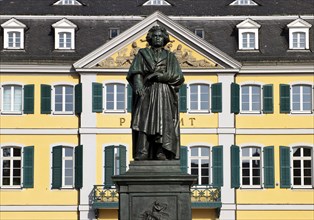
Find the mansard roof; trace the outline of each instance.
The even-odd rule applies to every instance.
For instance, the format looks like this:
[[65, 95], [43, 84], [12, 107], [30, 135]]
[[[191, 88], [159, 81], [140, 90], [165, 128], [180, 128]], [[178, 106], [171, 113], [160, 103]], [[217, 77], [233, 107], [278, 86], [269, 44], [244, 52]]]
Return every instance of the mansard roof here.
[[141, 6], [148, 0], [81, 0], [82, 6], [71, 6], [53, 5], [57, 0], [2, 0], [0, 3], [0, 15], [73, 15], [83, 15], [87, 16], [94, 15], [103, 15], [107, 16], [118, 15], [136, 15], [147, 16], [158, 10], [169, 16], [215, 16], [238, 15], [263, 16], [270, 15], [297, 15], [301, 13], [304, 15], [314, 15], [314, 0], [254, 0], [259, 5], [254, 7], [238, 6], [229, 6], [235, 0], [167, 0], [172, 5], [168, 7], [160, 6]]

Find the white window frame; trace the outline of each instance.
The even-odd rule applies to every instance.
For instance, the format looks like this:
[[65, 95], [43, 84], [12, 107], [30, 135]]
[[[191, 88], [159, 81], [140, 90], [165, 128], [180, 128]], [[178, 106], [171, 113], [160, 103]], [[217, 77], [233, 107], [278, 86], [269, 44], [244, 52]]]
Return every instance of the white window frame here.
[[[3, 188], [7, 188], [12, 189], [10, 188], [18, 189], [22, 188], [23, 184], [23, 158], [24, 148], [20, 146], [12, 145], [2, 145], [4, 146], [0, 146], [0, 187]], [[10, 156], [10, 160], [9, 158], [11, 164], [10, 171], [11, 169], [10, 178], [10, 185], [3, 185], [3, 159], [4, 161], [3, 152], [3, 148], [11, 148], [11, 150], [9, 151], [13, 152], [13, 148], [17, 148], [20, 149], [21, 153], [21, 156], [19, 157]], [[20, 166], [21, 171], [20, 178], [21, 178], [20, 183], [20, 185], [13, 185], [13, 160], [18, 158], [21, 162], [21, 168]]]
[[[120, 29], [118, 28], [109, 28], [109, 39], [112, 39], [116, 37], [120, 34]], [[117, 35], [115, 36], [113, 36], [113, 31], [117, 31]]]
[[[75, 24], [64, 18], [64, 19], [61, 20], [53, 24], [52, 27], [54, 28], [55, 38], [55, 49], [58, 50], [70, 50], [70, 51], [75, 49], [75, 30], [77, 27]], [[71, 36], [71, 46], [69, 47], [63, 48], [65, 47], [60, 47], [60, 33], [69, 33]]]
[[[290, 150], [291, 154], [290, 160], [291, 167], [290, 172], [291, 180], [291, 184], [292, 188], [299, 188], [310, 189], [314, 188], [314, 146], [302, 145], [304, 144], [300, 145], [292, 146]], [[293, 154], [293, 149], [295, 148], [306, 148], [311, 149], [311, 156], [306, 159], [311, 161], [311, 166], [312, 174], [311, 172], [312, 178], [312, 185], [304, 185], [304, 184], [303, 180], [304, 176], [303, 164], [301, 161], [301, 183], [303, 183], [303, 184], [299, 185], [294, 185], [294, 172], [293, 174], [294, 166], [294, 162], [293, 164], [294, 158], [298, 158], [302, 161], [304, 160], [304, 157], [294, 157]], [[303, 153], [303, 149], [302, 150]]]
[[[300, 18], [299, 18], [294, 21], [288, 24], [287, 26], [289, 29], [289, 49], [292, 50], [309, 50], [309, 30], [312, 26], [311, 24]], [[293, 42], [293, 34], [298, 32], [305, 33], [305, 46], [304, 48], [298, 47], [294, 47]]]
[[[9, 50], [23, 50], [24, 48], [24, 30], [26, 27], [26, 25], [25, 25], [19, 21], [13, 18], [2, 24], [1, 23], [1, 28], [2, 26], [4, 32], [3, 35], [3, 48]], [[19, 47], [15, 46], [11, 47], [9, 45], [9, 33], [11, 33], [12, 32], [16, 32], [20, 33], [20, 45]]]
[[[262, 85], [258, 84], [241, 84], [240, 87], [240, 113], [249, 114], [260, 114], [262, 113], [263, 105], [262, 89]], [[252, 86], [256, 86], [260, 88], [260, 109], [258, 110], [252, 110]], [[242, 87], [244, 86], [249, 86], [249, 110], [243, 110], [242, 107], [242, 91], [243, 93]]]
[[[194, 145], [188, 147], [188, 173], [191, 174], [191, 169], [192, 169], [191, 165], [191, 161], [194, 160], [198, 160], [198, 163], [200, 163], [200, 160], [204, 159], [208, 159], [209, 161], [209, 167], [208, 169], [209, 173], [209, 177], [208, 175], [209, 181], [208, 179], [209, 184], [207, 185], [211, 185], [212, 183], [212, 159], [211, 157], [212, 149], [210, 146], [204, 145]], [[200, 155], [201, 149], [202, 148], [207, 148], [209, 151], [209, 156], [192, 156], [191, 154], [192, 152], [192, 148], [198, 148], [199, 154]], [[201, 169], [199, 167], [198, 171], [197, 180], [197, 185], [200, 186], [208, 186], [200, 184], [202, 181]]]
[[[59, 43], [59, 49], [71, 49], [72, 45], [72, 41], [71, 32], [60, 32], [58, 33]], [[68, 43], [67, 40], [70, 39], [70, 46], [67, 46]], [[63, 43], [60, 42], [63, 41]]]
[[[188, 113], [209, 113], [211, 108], [211, 84], [203, 82], [191, 82], [187, 87], [187, 95], [188, 109]], [[208, 99], [209, 97], [208, 104], [208, 109], [204, 110], [201, 109], [200, 100], [201, 102], [201, 95], [200, 91], [201, 85], [208, 86]], [[198, 105], [198, 109], [195, 110], [194, 108], [192, 111], [191, 106], [191, 86], [195, 86], [197, 85], [198, 87], [198, 99], [197, 101]]]
[[[104, 92], [104, 112], [107, 113], [126, 113], [127, 111], [127, 85], [123, 82], [113, 81], [109, 81], [111, 82], [105, 82], [103, 85], [104, 89], [103, 94]], [[114, 101], [113, 99], [114, 105], [114, 109], [107, 109], [107, 86], [109, 85], [114, 85]], [[124, 87], [124, 109], [117, 109], [117, 85], [120, 85]]]
[[[251, 145], [252, 146], [245, 145], [247, 146], [241, 146], [240, 149], [240, 182], [241, 188], [246, 188], [251, 189], [249, 188], [256, 189], [261, 189], [263, 186], [263, 171], [264, 167], [263, 160], [263, 147], [259, 146]], [[253, 185], [253, 169], [252, 162], [250, 162], [258, 157], [246, 156], [242, 156], [242, 152], [243, 148], [249, 148], [250, 154], [251, 155], [252, 148], [259, 148], [260, 150], [260, 158], [259, 156], [260, 164], [260, 184], [258, 185]], [[243, 184], [242, 161], [244, 160], [248, 160], [250, 161], [249, 165], [250, 173], [249, 179], [250, 177], [250, 185], [245, 185]]]
[[[291, 113], [294, 114], [309, 114], [313, 113], [313, 107], [314, 103], [313, 96], [314, 96], [313, 85], [309, 84], [301, 83], [297, 83], [299, 84], [294, 84], [290, 85], [290, 99]], [[311, 99], [311, 109], [309, 110], [303, 110], [303, 93], [304, 92], [300, 93], [300, 110], [294, 110], [293, 107], [293, 87], [296, 86], [302, 86], [302, 89], [304, 85], [310, 87], [311, 96], [310, 101]], [[303, 89], [301, 90], [303, 91]]]
[[[62, 188], [74, 188], [75, 180], [75, 148], [70, 146], [62, 146]], [[72, 180], [72, 184], [68, 185], [65, 184], [65, 161], [67, 161], [68, 160], [72, 160], [72, 168], [73, 172], [72, 175], [73, 179]], [[65, 150], [67, 149], [71, 149], [72, 151], [72, 157], [68, 156], [65, 156]]]
[[[292, 32], [292, 44], [291, 49], [299, 49], [301, 50], [306, 49], [306, 41], [307, 43], [306, 37], [306, 33], [304, 32], [298, 31], [294, 31], [296, 32]], [[304, 46], [301, 46], [301, 34], [305, 35], [304, 36]], [[294, 42], [294, 40], [296, 36], [296, 41], [297, 45], [295, 47]]]
[[142, 5], [144, 6], [170, 6], [170, 5], [167, 1], [163, 0], [149, 0]]
[[[203, 39], [204, 39], [205, 35], [204, 29], [198, 28], [194, 30], [195, 35]], [[198, 35], [197, 32], [201, 32], [201, 36]]]
[[231, 5], [242, 6], [257, 6], [259, 5], [254, 2], [255, 1], [249, 0], [236, 0], [229, 5], [233, 6]]
[[[19, 115], [23, 114], [24, 104], [24, 85], [15, 83], [8, 83], [10, 84], [5, 84], [1, 85], [1, 114], [14, 115]], [[11, 108], [12, 110], [12, 105], [14, 105], [14, 94], [12, 92], [13, 87], [16, 86], [21, 87], [21, 111], [5, 111], [4, 108], [4, 87], [7, 86], [11, 86]]]
[[[75, 110], [75, 89], [73, 84], [67, 84], [61, 83], [63, 84], [56, 84], [52, 86], [52, 104], [53, 114], [60, 115], [73, 115]], [[65, 91], [65, 87], [72, 87], [73, 91], [73, 106], [72, 111], [65, 111], [65, 95], [66, 95]], [[56, 111], [55, 104], [56, 106], [56, 101], [55, 97], [56, 95], [56, 91], [55, 87], [59, 87], [57, 86], [62, 86], [62, 111]]]

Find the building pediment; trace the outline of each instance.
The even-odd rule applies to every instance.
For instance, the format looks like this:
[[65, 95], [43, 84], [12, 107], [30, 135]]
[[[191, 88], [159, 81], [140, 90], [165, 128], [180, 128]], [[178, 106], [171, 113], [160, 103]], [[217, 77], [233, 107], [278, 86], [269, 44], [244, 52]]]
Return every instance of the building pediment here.
[[159, 12], [156, 12], [145, 19], [127, 30], [92, 52], [75, 63], [74, 64], [74, 68], [84, 71], [84, 69], [96, 69], [99, 71], [106, 69], [129, 69], [134, 57], [140, 48], [148, 47], [148, 43], [146, 41], [146, 34], [151, 27], [157, 25], [162, 26], [167, 29], [170, 36], [170, 42], [164, 47], [175, 54], [180, 64], [182, 69], [238, 69], [241, 65], [240, 63], [229, 56], [182, 26], [172, 20], [168, 17]]

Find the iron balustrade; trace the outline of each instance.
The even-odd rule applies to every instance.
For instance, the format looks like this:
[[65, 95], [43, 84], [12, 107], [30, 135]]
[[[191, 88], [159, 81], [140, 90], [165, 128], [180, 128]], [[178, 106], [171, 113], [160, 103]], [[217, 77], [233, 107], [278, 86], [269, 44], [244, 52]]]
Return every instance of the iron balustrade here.
[[[191, 189], [191, 197], [192, 207], [197, 208], [221, 208], [221, 192], [220, 188], [214, 187], [210, 185], [203, 185], [201, 186], [193, 186]], [[119, 195], [117, 189], [113, 186], [98, 185], [94, 185], [93, 194], [93, 208], [118, 208], [119, 200]]]

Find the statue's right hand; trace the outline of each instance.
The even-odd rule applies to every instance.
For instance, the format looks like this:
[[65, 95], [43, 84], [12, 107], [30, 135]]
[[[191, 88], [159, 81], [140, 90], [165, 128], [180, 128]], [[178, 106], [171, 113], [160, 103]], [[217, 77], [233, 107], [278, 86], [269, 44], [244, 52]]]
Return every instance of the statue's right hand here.
[[136, 89], [135, 91], [136, 95], [143, 96], [145, 91], [144, 88], [139, 88], [141, 89]]

